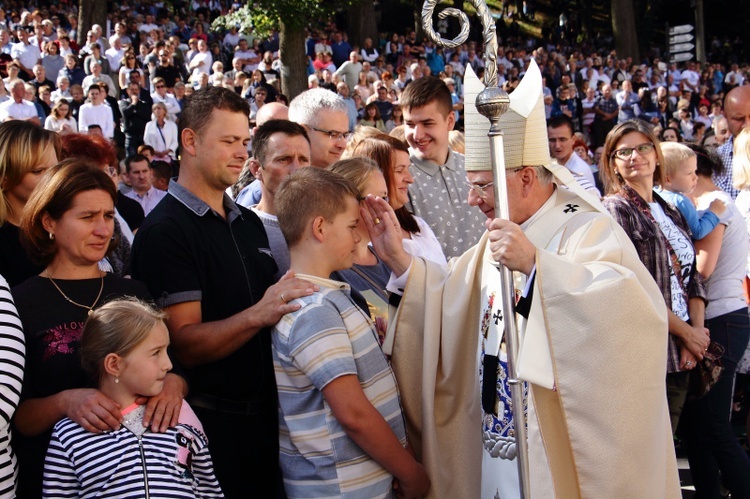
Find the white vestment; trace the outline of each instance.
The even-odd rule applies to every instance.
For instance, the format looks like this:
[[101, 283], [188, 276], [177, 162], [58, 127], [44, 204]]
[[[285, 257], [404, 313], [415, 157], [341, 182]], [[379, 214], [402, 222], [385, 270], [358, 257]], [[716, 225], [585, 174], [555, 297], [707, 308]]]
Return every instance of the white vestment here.
[[[518, 376], [529, 382], [529, 441], [530, 479], [533, 498], [618, 497], [680, 498], [679, 482], [666, 402], [665, 374], [667, 338], [667, 310], [658, 288], [639, 259], [628, 237], [610, 216], [566, 189], [556, 189], [552, 199], [523, 226], [525, 234], [538, 249], [529, 316], [521, 344]], [[429, 498], [481, 498], [483, 437], [477, 355], [483, 306], [482, 275], [491, 261], [487, 233], [476, 246], [443, 266], [414, 257], [401, 304], [392, 316], [385, 348], [390, 353], [402, 397], [410, 441], [433, 482]]]

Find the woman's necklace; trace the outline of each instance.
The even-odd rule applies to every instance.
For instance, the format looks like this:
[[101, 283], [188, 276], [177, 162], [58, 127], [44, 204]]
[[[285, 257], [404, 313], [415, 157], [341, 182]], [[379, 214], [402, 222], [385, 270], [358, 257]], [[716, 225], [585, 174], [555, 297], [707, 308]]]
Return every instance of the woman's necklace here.
[[102, 295], [104, 284], [104, 272], [101, 273], [101, 283], [99, 293], [94, 301], [91, 306], [84, 305], [77, 302], [68, 297], [62, 290], [54, 280], [48, 270], [45, 269], [45, 273], [48, 279], [62, 296], [70, 303], [81, 308], [88, 310], [88, 315], [91, 315], [93, 313], [93, 309], [97, 304]]

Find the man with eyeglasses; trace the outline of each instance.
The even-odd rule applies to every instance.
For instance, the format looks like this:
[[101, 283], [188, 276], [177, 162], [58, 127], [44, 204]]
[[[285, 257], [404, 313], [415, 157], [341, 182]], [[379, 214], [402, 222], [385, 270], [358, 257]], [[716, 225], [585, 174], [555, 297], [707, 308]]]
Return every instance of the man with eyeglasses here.
[[[403, 295], [384, 342], [384, 352], [393, 353], [392, 362], [415, 449], [432, 480], [431, 495], [450, 498], [519, 497], [515, 420], [511, 405], [503, 322], [514, 312], [519, 316], [520, 356], [515, 360], [527, 410], [530, 497], [681, 497], [664, 384], [667, 338], [667, 311], [661, 293], [623, 230], [596, 199], [579, 186], [568, 170], [551, 161], [547, 149], [541, 74], [533, 59], [524, 78], [510, 97], [510, 109], [499, 118], [504, 137], [505, 177], [510, 220], [496, 218], [490, 148], [484, 146], [489, 123], [479, 117], [473, 103], [482, 86], [468, 70], [466, 82], [467, 146], [466, 167], [470, 189], [467, 200], [487, 216], [487, 229], [478, 244], [444, 266], [405, 253], [400, 228], [388, 203], [368, 196], [364, 218], [376, 253], [393, 271], [388, 290]], [[517, 303], [514, 310], [503, 310], [500, 279], [494, 261], [513, 271]], [[638, 375], [633, 377], [633, 361], [638, 363]]]
[[[344, 100], [336, 94], [325, 89], [319, 88], [305, 91], [291, 101], [288, 111], [288, 119], [304, 127], [307, 133], [311, 147], [310, 166], [321, 168], [325, 168], [339, 160], [346, 146], [347, 141], [352, 134], [349, 128], [348, 107]], [[251, 183], [240, 192], [237, 197], [238, 204], [248, 207], [258, 204], [262, 198], [261, 184], [257, 181]], [[283, 116], [273, 116], [277, 118]]]
[[325, 89], [311, 89], [300, 94], [291, 101], [289, 108], [289, 119], [303, 126], [307, 130], [311, 145], [311, 166], [325, 168], [339, 160], [346, 146], [347, 141], [351, 134], [349, 127], [348, 110], [346, 103], [336, 94]]

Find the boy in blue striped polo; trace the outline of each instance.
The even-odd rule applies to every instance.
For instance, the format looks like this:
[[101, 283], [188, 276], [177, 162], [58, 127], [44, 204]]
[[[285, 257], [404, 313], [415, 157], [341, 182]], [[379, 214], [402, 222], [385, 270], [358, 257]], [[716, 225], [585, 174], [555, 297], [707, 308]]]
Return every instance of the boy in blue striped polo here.
[[279, 296], [284, 303], [294, 298], [301, 308], [284, 316], [273, 330], [273, 355], [280, 406], [280, 460], [286, 493], [290, 498], [309, 497], [392, 497], [395, 487], [408, 496], [426, 495], [430, 482], [423, 468], [407, 450], [405, 427], [395, 378], [379, 346], [374, 325], [353, 301], [347, 284], [328, 279], [332, 272], [351, 267], [354, 249], [359, 239], [356, 229], [359, 222], [359, 193], [352, 183], [335, 173], [315, 168], [301, 168], [286, 179], [277, 192], [275, 204], [280, 226], [290, 250], [292, 271], [300, 278], [316, 284], [320, 291], [300, 298]]

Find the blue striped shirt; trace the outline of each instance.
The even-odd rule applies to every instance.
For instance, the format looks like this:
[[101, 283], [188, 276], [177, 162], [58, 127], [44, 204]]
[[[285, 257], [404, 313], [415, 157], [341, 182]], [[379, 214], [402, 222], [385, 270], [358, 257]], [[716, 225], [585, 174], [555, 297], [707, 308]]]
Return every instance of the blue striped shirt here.
[[356, 375], [367, 398], [383, 417], [402, 444], [406, 444], [405, 429], [396, 381], [379, 345], [373, 324], [351, 299], [349, 285], [340, 282], [297, 274], [301, 278], [319, 285], [321, 291], [294, 301], [303, 307], [283, 317], [273, 330], [273, 355], [280, 407], [280, 460], [286, 492], [289, 497], [327, 497], [360, 498], [391, 497], [393, 477], [349, 438], [324, 399], [322, 391], [327, 384], [341, 376]]
[[[146, 498], [146, 482], [150, 498], [219, 498], [224, 497], [214, 473], [207, 440], [200, 424], [189, 406], [183, 401], [179, 424], [165, 433], [153, 433], [147, 430], [140, 438], [124, 426], [116, 431], [98, 434], [90, 433], [67, 417], [55, 425], [45, 461], [43, 489], [43, 497], [66, 498], [90, 497], [105, 498]], [[142, 457], [140, 445], [144, 448]], [[248, 431], [239, 427], [238, 431]]]

